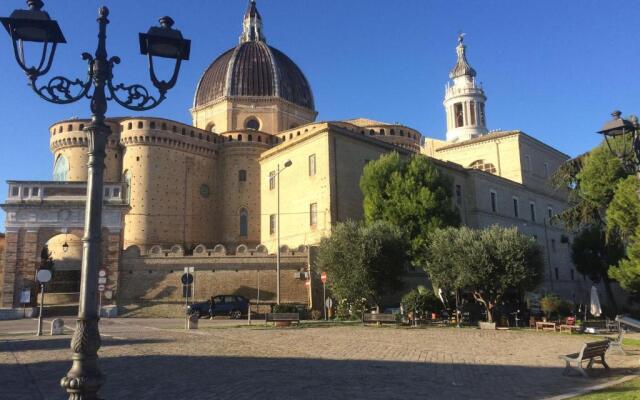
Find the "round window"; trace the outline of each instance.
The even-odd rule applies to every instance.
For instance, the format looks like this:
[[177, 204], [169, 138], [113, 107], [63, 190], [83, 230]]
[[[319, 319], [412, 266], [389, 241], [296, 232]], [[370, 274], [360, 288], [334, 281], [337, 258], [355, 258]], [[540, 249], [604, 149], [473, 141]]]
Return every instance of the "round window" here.
[[205, 184], [202, 184], [200, 187], [200, 195], [204, 198], [208, 198], [210, 193], [209, 186]]
[[245, 128], [247, 129], [254, 130], [258, 130], [260, 129], [260, 125], [259, 121], [255, 118], [251, 117], [252, 118], [247, 119], [245, 123]]

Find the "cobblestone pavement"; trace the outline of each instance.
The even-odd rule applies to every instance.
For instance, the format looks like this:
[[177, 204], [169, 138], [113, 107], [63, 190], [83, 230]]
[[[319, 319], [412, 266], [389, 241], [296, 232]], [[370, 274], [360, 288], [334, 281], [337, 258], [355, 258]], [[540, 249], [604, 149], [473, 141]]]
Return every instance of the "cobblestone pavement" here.
[[[202, 321], [200, 330], [187, 332], [180, 330], [181, 320], [112, 319], [100, 321], [104, 338], [100, 356], [100, 367], [107, 378], [100, 395], [106, 399], [422, 399], [537, 399], [561, 394], [638, 372], [640, 351], [636, 350], [627, 356], [612, 354], [607, 359], [613, 370], [606, 372], [597, 365], [591, 380], [562, 376], [563, 364], [557, 355], [578, 351], [582, 343], [595, 339], [587, 336], [523, 331], [482, 331], [474, 329], [436, 328], [421, 329], [350, 326], [290, 328], [232, 327], [236, 322]], [[57, 383], [70, 367], [69, 335], [35, 338], [31, 333], [35, 321], [0, 321], [0, 399], [66, 399]]]

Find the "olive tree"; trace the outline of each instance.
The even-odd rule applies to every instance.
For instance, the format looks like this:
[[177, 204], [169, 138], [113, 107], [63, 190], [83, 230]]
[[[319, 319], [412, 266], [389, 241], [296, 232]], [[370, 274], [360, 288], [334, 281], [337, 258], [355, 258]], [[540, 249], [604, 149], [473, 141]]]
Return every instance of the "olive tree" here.
[[486, 308], [489, 323], [493, 321], [493, 310], [509, 289], [521, 292], [534, 289], [542, 280], [544, 264], [540, 248], [534, 239], [518, 233], [517, 229], [493, 226], [482, 230], [477, 230], [466, 227], [438, 229], [432, 233], [428, 249], [429, 259], [426, 270], [435, 286], [451, 290], [461, 289], [470, 291], [476, 301]]

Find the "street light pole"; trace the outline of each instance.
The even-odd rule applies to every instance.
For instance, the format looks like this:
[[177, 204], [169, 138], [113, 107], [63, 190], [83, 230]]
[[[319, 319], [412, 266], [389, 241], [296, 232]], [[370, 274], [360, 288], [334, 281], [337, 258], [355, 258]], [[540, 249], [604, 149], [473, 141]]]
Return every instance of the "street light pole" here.
[[[44, 4], [41, 0], [26, 0], [30, 10], [15, 10], [9, 18], [0, 18], [1, 22], [11, 37], [17, 62], [27, 75], [31, 87], [39, 97], [56, 104], [70, 104], [86, 97], [91, 99], [90, 106], [92, 114], [91, 123], [85, 128], [88, 138], [88, 162], [87, 197], [85, 211], [85, 222], [79, 305], [76, 327], [71, 343], [73, 365], [59, 383], [67, 391], [70, 400], [98, 400], [98, 392], [103, 383], [103, 376], [98, 367], [97, 360], [101, 341], [98, 324], [99, 318], [97, 307], [97, 280], [101, 254], [101, 237], [103, 198], [103, 176], [107, 139], [112, 130], [104, 123], [108, 100], [113, 100], [124, 107], [136, 111], [148, 110], [157, 106], [165, 99], [166, 92], [175, 85], [182, 60], [189, 60], [190, 42], [184, 39], [179, 31], [172, 29], [173, 21], [168, 17], [160, 18], [161, 27], [152, 27], [147, 34], [139, 34], [141, 53], [148, 56], [151, 81], [159, 92], [158, 98], [152, 96], [144, 86], [137, 84], [128, 86], [113, 83], [113, 69], [121, 60], [117, 57], [108, 58], [106, 47], [106, 33], [109, 11], [106, 7], [100, 7], [97, 21], [99, 26], [98, 43], [94, 56], [84, 52], [81, 57], [90, 65], [86, 80], [73, 80], [60, 76], [53, 77], [46, 85], [38, 87], [37, 79], [48, 72], [52, 64], [57, 44], [66, 42], [57, 22], [50, 19], [49, 14], [41, 10]], [[176, 59], [173, 75], [168, 82], [156, 79], [152, 56]], [[25, 59], [23, 48], [23, 42], [43, 43], [42, 56], [37, 66], [29, 66]], [[121, 90], [126, 98], [118, 97]]]
[[284, 167], [280, 170], [280, 164], [278, 164], [276, 172], [275, 181], [277, 188], [277, 203], [276, 226], [277, 245], [276, 254], [276, 302], [279, 306], [281, 300], [280, 289], [280, 270], [281, 266], [280, 243], [280, 173], [292, 165], [292, 160], [288, 160], [284, 163]]

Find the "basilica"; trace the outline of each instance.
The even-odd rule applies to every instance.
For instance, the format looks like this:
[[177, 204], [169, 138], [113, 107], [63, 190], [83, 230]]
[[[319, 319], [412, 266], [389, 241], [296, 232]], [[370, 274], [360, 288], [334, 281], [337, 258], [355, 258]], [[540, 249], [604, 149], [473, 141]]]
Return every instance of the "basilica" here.
[[[545, 280], [538, 292], [552, 291], [577, 302], [585, 299], [591, 282], [575, 271], [570, 259], [570, 236], [550, 218], [566, 207], [566, 194], [549, 186], [549, 177], [569, 156], [519, 130], [488, 130], [486, 95], [468, 59], [464, 37], [459, 37], [444, 95], [445, 140], [426, 137], [412, 127], [360, 117], [342, 121], [316, 121], [317, 112], [310, 80], [291, 58], [267, 42], [260, 13], [252, 0], [245, 14], [238, 43], [217, 57], [204, 71], [198, 83], [191, 108], [192, 125], [153, 116], [111, 118], [105, 174], [102, 259], [107, 278], [101, 285], [102, 302], [125, 314], [146, 311], [160, 315], [176, 314], [184, 303], [180, 277], [185, 267], [195, 268], [195, 298], [205, 299], [214, 294], [240, 294], [258, 303], [274, 303], [277, 289], [284, 302], [316, 306], [322, 299], [318, 273], [314, 268], [314, 247], [340, 221], [363, 218], [362, 194], [357, 186], [365, 164], [391, 151], [406, 156], [421, 154], [431, 157], [438, 168], [453, 180], [453, 201], [466, 225], [478, 228], [494, 225], [513, 226], [536, 239], [545, 253]], [[87, 170], [87, 134], [88, 118], [59, 121], [50, 126], [50, 147], [53, 154], [53, 181], [8, 181], [8, 199], [1, 205], [6, 214], [6, 253], [0, 271], [0, 308], [18, 308], [23, 292], [36, 293], [35, 275], [43, 246], [47, 246], [55, 262], [54, 280], [49, 284], [50, 302], [61, 306], [77, 304]], [[424, 281], [424, 273], [407, 271], [407, 280]], [[280, 264], [280, 288], [276, 288], [276, 261]]]

